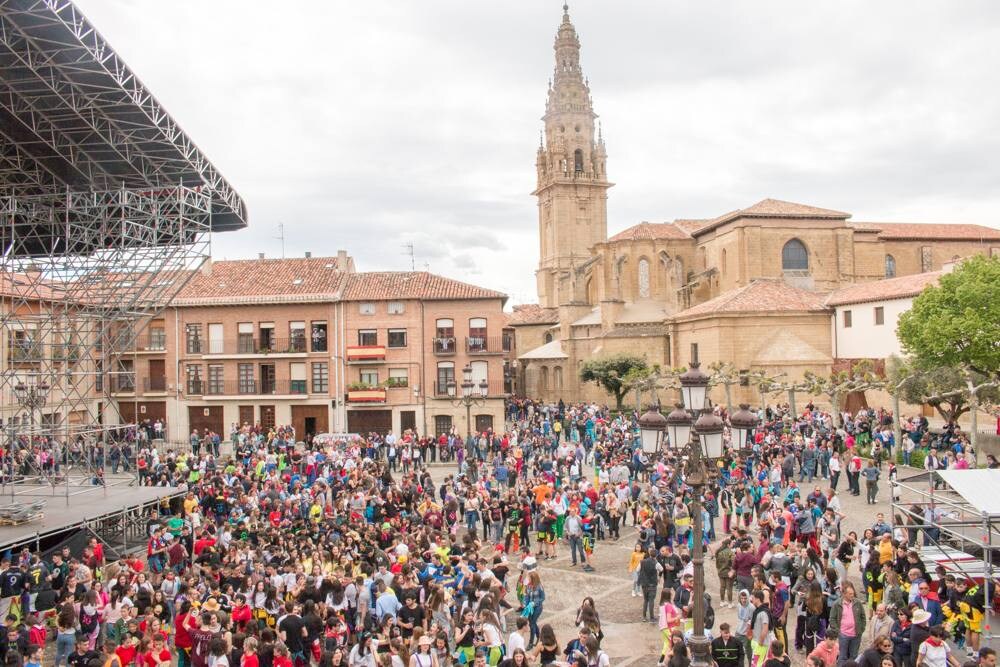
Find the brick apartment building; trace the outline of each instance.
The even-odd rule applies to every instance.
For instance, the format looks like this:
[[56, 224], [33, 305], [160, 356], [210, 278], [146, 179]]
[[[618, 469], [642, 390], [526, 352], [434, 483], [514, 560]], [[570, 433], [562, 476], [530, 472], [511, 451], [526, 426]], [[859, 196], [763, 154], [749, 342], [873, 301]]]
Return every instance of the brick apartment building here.
[[[334, 257], [213, 261], [198, 272], [166, 311], [138, 339], [134, 351], [108, 363], [114, 393], [122, 422], [165, 419], [170, 440], [184, 440], [192, 429], [210, 429], [227, 437], [233, 423], [293, 424], [297, 433], [394, 431], [413, 429], [422, 434], [469, 430], [466, 405], [458, 404], [466, 367], [470, 369], [478, 401], [467, 410], [474, 430], [502, 426], [504, 395], [510, 391], [510, 361], [514, 358], [513, 333], [505, 328], [504, 294], [425, 272], [356, 272], [352, 259], [343, 250]], [[480, 388], [486, 388], [486, 397], [478, 398]]]

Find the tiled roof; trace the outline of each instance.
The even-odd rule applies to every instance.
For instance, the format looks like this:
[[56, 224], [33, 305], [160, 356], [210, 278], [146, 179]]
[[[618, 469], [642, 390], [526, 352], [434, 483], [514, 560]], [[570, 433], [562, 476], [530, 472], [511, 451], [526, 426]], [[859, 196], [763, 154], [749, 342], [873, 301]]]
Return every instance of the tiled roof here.
[[690, 239], [690, 235], [674, 223], [651, 223], [645, 221], [626, 229], [609, 238], [609, 242], [631, 240], [631, 241], [646, 240], [677, 239]]
[[37, 276], [33, 277], [23, 273], [4, 272], [0, 276], [0, 296], [29, 300], [36, 299], [58, 299], [63, 298], [65, 290], [59, 288], [58, 284], [41, 278]]
[[848, 213], [780, 200], [767, 198], [747, 208], [735, 210], [708, 221], [704, 225], [688, 231], [695, 236], [707, 232], [727, 222], [741, 218], [750, 218], [755, 217], [768, 218], [772, 217], [780, 218], [821, 219], [847, 220], [851, 215]]
[[833, 292], [826, 298], [826, 306], [834, 306], [906, 298], [920, 294], [927, 286], [936, 284], [943, 271], [934, 271], [851, 285]]
[[561, 341], [557, 339], [531, 350], [519, 356], [518, 359], [526, 360], [537, 359], [563, 359], [568, 358], [566, 354], [562, 349]]
[[522, 304], [513, 307], [513, 312], [508, 315], [507, 322], [508, 326], [536, 325], [543, 324], [553, 324], [558, 322], [558, 309], [554, 308], [544, 308], [537, 304]]
[[367, 272], [351, 274], [342, 298], [348, 301], [361, 301], [399, 299], [447, 300], [458, 299], [507, 299], [506, 294], [426, 272]]
[[314, 258], [237, 260], [215, 261], [194, 276], [175, 299], [173, 304], [182, 306], [251, 303], [292, 302], [332, 300], [339, 298], [346, 282], [347, 273], [335, 257], [312, 257]]
[[970, 241], [1000, 241], [1000, 230], [984, 226], [971, 224], [892, 223], [865, 223], [857, 222], [850, 225], [861, 232], [877, 232], [880, 239], [889, 240], [941, 240]]
[[809, 312], [826, 310], [824, 303], [825, 294], [815, 292], [791, 286], [780, 279], [756, 279], [746, 286], [732, 290], [713, 299], [674, 314], [674, 319], [685, 319], [694, 317], [740, 313], [783, 312]]
[[673, 224], [685, 232], [689, 233], [709, 223], [713, 219], [676, 219]]

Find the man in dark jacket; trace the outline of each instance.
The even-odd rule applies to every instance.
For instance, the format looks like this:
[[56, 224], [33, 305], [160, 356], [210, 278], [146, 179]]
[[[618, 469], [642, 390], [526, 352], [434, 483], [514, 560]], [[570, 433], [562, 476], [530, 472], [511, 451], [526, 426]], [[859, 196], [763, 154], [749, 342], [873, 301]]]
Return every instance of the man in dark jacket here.
[[656, 597], [658, 580], [661, 568], [655, 557], [655, 550], [651, 548], [647, 552], [639, 566], [638, 582], [643, 594], [643, 619], [652, 622], [657, 622]]
[[712, 656], [719, 667], [741, 667], [744, 657], [744, 647], [742, 642], [736, 638], [732, 636], [729, 623], [723, 623], [719, 626], [720, 636], [713, 640], [711, 646]]

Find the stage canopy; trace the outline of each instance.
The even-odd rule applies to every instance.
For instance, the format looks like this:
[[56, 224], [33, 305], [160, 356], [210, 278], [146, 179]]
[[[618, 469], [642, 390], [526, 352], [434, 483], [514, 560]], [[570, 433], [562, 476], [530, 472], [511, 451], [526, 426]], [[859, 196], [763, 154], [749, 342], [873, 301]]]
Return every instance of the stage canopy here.
[[967, 470], [944, 470], [938, 471], [938, 475], [975, 510], [985, 516], [1000, 517], [1000, 469], [969, 469]]

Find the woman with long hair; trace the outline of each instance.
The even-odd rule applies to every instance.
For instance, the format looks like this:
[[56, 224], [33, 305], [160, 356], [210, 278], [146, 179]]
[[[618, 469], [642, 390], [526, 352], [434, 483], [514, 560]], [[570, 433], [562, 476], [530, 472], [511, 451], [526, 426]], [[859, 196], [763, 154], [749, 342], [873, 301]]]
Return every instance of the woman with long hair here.
[[537, 570], [533, 570], [529, 573], [527, 586], [525, 590], [525, 607], [528, 614], [530, 632], [529, 647], [533, 646], [538, 639], [540, 630], [538, 624], [538, 620], [542, 614], [545, 598], [545, 592], [540, 580], [540, 576]]
[[533, 649], [528, 649], [532, 659], [537, 658], [541, 667], [545, 667], [554, 663], [559, 659], [560, 653], [560, 646], [556, 637], [554, 630], [550, 624], [545, 624], [539, 629], [538, 640]]
[[71, 595], [59, 609], [56, 621], [57, 626], [56, 651], [54, 662], [55, 667], [60, 667], [64, 660], [68, 664], [68, 656], [75, 651], [77, 616]]
[[604, 635], [601, 629], [601, 624], [599, 614], [596, 609], [595, 600], [591, 597], [587, 596], [582, 601], [580, 606], [577, 611], [575, 624], [578, 628], [585, 627], [590, 630], [592, 636], [594, 636], [600, 644], [603, 639]]
[[803, 637], [803, 646], [807, 655], [812, 653], [816, 646], [825, 634], [829, 609], [826, 597], [819, 582], [814, 581], [810, 584], [806, 594], [804, 605], [805, 615]]
[[682, 612], [678, 607], [673, 604], [674, 590], [668, 587], [664, 587], [661, 592], [659, 618], [659, 627], [662, 637], [661, 661], [666, 660], [670, 654], [671, 640], [674, 631], [680, 628], [683, 618]]

